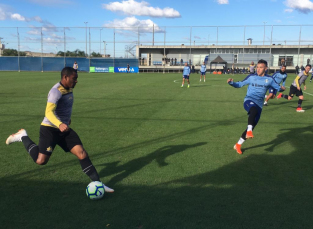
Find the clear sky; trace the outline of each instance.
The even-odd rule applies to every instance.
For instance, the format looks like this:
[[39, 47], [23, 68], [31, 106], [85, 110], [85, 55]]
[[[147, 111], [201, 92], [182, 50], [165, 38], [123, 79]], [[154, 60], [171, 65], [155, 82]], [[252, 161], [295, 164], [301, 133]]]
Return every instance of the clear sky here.
[[[250, 37], [261, 42], [265, 33], [265, 41], [270, 41], [271, 26], [287, 25], [288, 26], [313, 24], [313, 2], [309, 0], [197, 0], [190, 1], [134, 0], [88, 0], [0, 0], [0, 36], [7, 46], [15, 44], [14, 37], [17, 27], [21, 28], [19, 32], [21, 41], [25, 48], [32, 46], [25, 41], [38, 42], [40, 31], [34, 27], [43, 27], [44, 42], [52, 42], [64, 39], [63, 33], [66, 32], [66, 43], [82, 43], [80, 48], [84, 50], [85, 32], [85, 26], [98, 28], [92, 29], [91, 43], [97, 43], [92, 45], [92, 50], [96, 50], [100, 43], [99, 51], [104, 38], [108, 46], [113, 40], [112, 32], [99, 31], [99, 27], [140, 27], [140, 34], [148, 33], [139, 38], [143, 43], [147, 40], [152, 41], [150, 33], [154, 24], [156, 36], [156, 42], [164, 40], [163, 30], [167, 30], [166, 38], [167, 42], [186, 43], [191, 42], [209, 44], [217, 41], [216, 28], [194, 28], [190, 39], [190, 28], [169, 28], [175, 26], [252, 26], [243, 38], [243, 27], [226, 29], [223, 33], [223, 28], [219, 30], [219, 40], [227, 40], [229, 36], [233, 37], [235, 42], [239, 42]], [[116, 39], [126, 43], [138, 40], [137, 30], [121, 29], [117, 34]], [[277, 28], [275, 40], [281, 43], [288, 38], [279, 39], [277, 33], [289, 33], [293, 27], [285, 27], [280, 32]], [[294, 40], [299, 39], [299, 28], [293, 30]], [[82, 27], [78, 36], [71, 27]], [[64, 48], [58, 44], [57, 50]], [[63, 30], [58, 27], [70, 27]], [[15, 27], [9, 29], [3, 27]]]

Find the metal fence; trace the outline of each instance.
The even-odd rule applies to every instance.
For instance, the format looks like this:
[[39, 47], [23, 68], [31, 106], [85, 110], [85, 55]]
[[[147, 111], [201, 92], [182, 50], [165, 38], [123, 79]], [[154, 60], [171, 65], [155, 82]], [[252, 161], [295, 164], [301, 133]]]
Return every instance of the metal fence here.
[[[191, 47], [204, 46], [233, 46], [246, 45], [250, 42], [254, 45], [260, 46], [265, 45], [281, 45], [285, 46], [292, 45], [300, 46], [307, 45], [313, 45], [313, 25], [269, 25], [265, 23], [261, 25], [225, 26], [160, 26], [138, 27], [87, 27], [87, 23], [82, 27], [0, 27], [0, 40], [6, 49], [16, 49], [19, 55], [25, 51], [27, 56], [48, 57], [55, 57], [59, 53], [59, 57], [68, 57], [67, 52], [81, 51], [80, 55], [75, 54], [70, 57], [85, 57], [92, 58], [101, 56], [102, 58], [123, 59], [133, 58], [138, 59], [147, 58], [146, 53], [139, 56], [138, 47], [147, 46], [180, 46], [183, 44]], [[190, 55], [197, 54], [190, 48]], [[286, 52], [282, 55], [288, 56], [287, 50]]]

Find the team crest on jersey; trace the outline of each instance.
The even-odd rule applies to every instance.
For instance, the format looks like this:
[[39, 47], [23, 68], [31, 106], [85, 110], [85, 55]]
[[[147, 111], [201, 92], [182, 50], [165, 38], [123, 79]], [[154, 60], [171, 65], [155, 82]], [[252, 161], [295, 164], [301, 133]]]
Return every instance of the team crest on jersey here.
[[265, 79], [265, 83], [268, 83], [268, 79]]
[[46, 151], [52, 153], [53, 149], [51, 146], [47, 148]]

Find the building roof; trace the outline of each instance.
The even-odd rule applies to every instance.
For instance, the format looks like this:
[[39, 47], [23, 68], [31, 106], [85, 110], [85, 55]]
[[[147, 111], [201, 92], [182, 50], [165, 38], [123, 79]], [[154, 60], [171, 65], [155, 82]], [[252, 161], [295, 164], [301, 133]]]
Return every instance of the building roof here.
[[213, 60], [212, 59], [211, 64], [221, 64], [219, 63], [224, 64], [228, 63], [219, 56], [218, 56]]

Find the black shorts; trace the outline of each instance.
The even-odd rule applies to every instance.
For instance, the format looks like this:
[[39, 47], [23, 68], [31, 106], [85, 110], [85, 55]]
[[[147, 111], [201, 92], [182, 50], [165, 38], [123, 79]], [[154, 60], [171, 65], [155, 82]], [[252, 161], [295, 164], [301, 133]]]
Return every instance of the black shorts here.
[[303, 94], [301, 87], [299, 91], [297, 88], [298, 87], [296, 87], [292, 85], [291, 84], [290, 89], [289, 95], [290, 97], [294, 97], [295, 94], [297, 97], [304, 95]]
[[62, 133], [59, 129], [51, 127], [41, 125], [40, 127], [39, 148], [39, 152], [46, 155], [51, 155], [56, 145], [58, 145], [66, 152], [70, 152], [70, 151], [74, 146], [78, 145], [82, 145], [82, 143], [79, 137], [76, 132], [72, 129], [71, 128], [67, 131]]

